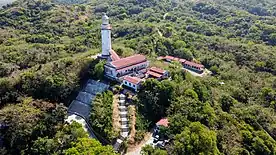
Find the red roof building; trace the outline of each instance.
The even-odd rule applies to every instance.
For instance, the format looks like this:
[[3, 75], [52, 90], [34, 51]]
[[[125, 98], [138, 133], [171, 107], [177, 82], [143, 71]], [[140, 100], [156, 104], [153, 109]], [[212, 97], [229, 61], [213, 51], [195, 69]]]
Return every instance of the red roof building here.
[[168, 55], [163, 58], [166, 59], [168, 61], [173, 61], [174, 59], [174, 57], [172, 56], [168, 56]]
[[168, 127], [169, 126], [169, 122], [167, 118], [164, 118], [160, 120], [156, 123], [157, 126], [161, 126]]
[[151, 71], [161, 74], [164, 74], [166, 71], [160, 68], [155, 67], [151, 67], [150, 70]]
[[111, 52], [111, 59], [112, 61], [116, 61], [120, 59], [120, 58], [114, 50], [111, 50], [110, 54]]
[[164, 60], [164, 58], [165, 57], [161, 56], [156, 59], [158, 60]]
[[147, 73], [148, 77], [153, 77], [154, 78], [161, 79], [168, 78], [168, 71], [164, 70], [160, 68], [155, 67], [151, 67], [147, 72], [146, 75]]
[[142, 83], [142, 79], [141, 79], [137, 77], [125, 76], [123, 80], [123, 85], [133, 89], [136, 91], [138, 91], [138, 90], [140, 87], [141, 81]]
[[[124, 58], [120, 58], [116, 53], [115, 51], [113, 55], [114, 58], [113, 59], [116, 61], [107, 62], [109, 63], [105, 64], [105, 73], [106, 77], [110, 77], [108, 78], [119, 80], [119, 78], [124, 76], [127, 75], [146, 69], [148, 66], [148, 62], [145, 56], [139, 54]], [[116, 60], [114, 59], [118, 59], [119, 60]]]
[[180, 62], [183, 66], [184, 68], [195, 71], [201, 73], [203, 72], [205, 67], [203, 66], [205, 65], [200, 64], [190, 61], [188, 61], [184, 59], [178, 58], [171, 56], [166, 56], [161, 58], [163, 59], [161, 60], [165, 60], [170, 62], [172, 61], [176, 61]]
[[147, 74], [151, 77], [158, 78], [158, 79], [162, 77], [162, 75], [151, 71], [149, 71], [151, 70], [147, 71], [146, 75]]
[[124, 58], [114, 61], [113, 60], [110, 64], [114, 66], [117, 69], [119, 69], [130, 66], [144, 62], [146, 62], [147, 61], [145, 56], [144, 55], [136, 54], [138, 55], [134, 55], [129, 57]]
[[125, 75], [124, 80], [133, 84], [138, 84], [143, 80], [137, 77], [126, 76]]
[[192, 66], [198, 68], [203, 68], [205, 67], [201, 64], [198, 64], [194, 62], [189, 61], [185, 61], [184, 64]]
[[179, 62], [183, 64], [184, 63], [188, 60], [183, 59], [179, 59]]

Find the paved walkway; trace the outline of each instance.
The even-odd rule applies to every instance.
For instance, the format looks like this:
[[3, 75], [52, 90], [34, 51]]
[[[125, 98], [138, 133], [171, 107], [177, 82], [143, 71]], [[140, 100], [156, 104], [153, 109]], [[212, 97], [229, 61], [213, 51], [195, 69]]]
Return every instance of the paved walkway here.
[[94, 134], [93, 130], [90, 126], [88, 122], [89, 120], [90, 112], [92, 104], [92, 102], [96, 96], [96, 94], [101, 93], [108, 89], [109, 86], [103, 83], [89, 79], [84, 88], [81, 90], [76, 98], [70, 105], [68, 109], [68, 118], [65, 120], [70, 123], [71, 123], [74, 121], [75, 121], [79, 123], [83, 126], [84, 130], [88, 132], [90, 137], [92, 138], [96, 138], [95, 134]]
[[69, 123], [72, 123], [74, 121], [82, 125], [83, 129], [88, 133], [90, 138], [94, 138], [97, 139], [97, 138], [91, 128], [88, 124], [85, 119], [75, 114], [69, 114], [68, 118], [65, 120]]

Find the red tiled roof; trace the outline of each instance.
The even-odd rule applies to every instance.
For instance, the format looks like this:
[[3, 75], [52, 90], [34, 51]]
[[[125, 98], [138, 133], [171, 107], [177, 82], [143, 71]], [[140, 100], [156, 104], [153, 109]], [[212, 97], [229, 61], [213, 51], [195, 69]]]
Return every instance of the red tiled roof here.
[[162, 75], [151, 71], [147, 71], [146, 75], [147, 74], [148, 74], [154, 77], [158, 78], [162, 77]]
[[184, 63], [187, 61], [184, 59], [179, 59], [179, 62]]
[[163, 60], [164, 58], [165, 57], [161, 56], [156, 59], [158, 60]]
[[141, 63], [137, 63], [139, 64], [132, 65], [128, 67], [122, 68], [116, 71], [120, 72], [120, 71], [129, 69], [139, 66], [143, 63], [145, 63], [143, 62]]
[[205, 67], [201, 64], [198, 64], [194, 62], [188, 61], [187, 61], [183, 64], [185, 64], [196, 67], [200, 68], [204, 68]]
[[164, 74], [166, 71], [160, 68], [155, 67], [151, 67], [150, 70], [151, 71], [161, 74]]
[[179, 61], [179, 58], [171, 56], [166, 56], [163, 58], [175, 61]]
[[147, 61], [146, 60], [146, 57], [143, 55], [141, 55], [137, 54], [139, 55], [135, 55], [128, 57], [124, 58], [111, 62], [111, 64], [115, 66], [116, 69], [119, 69], [133, 65], [143, 62]]
[[111, 57], [112, 61], [116, 61], [120, 59], [120, 58], [114, 50], [111, 50]]
[[174, 60], [174, 57], [170, 56], [168, 56], [168, 55], [164, 57], [165, 59]]
[[192, 66], [200, 68], [204, 68], [204, 65], [189, 61], [188, 61], [184, 59], [178, 58], [171, 56], [165, 56], [165, 59], [167, 59], [181, 62], [182, 63]]
[[173, 60], [175, 61], [179, 61], [179, 58], [174, 57]]
[[124, 80], [134, 84], [139, 84], [142, 80], [141, 79], [137, 77], [126, 76], [125, 75]]
[[159, 120], [156, 124], [156, 125], [161, 126], [168, 127], [169, 126], [169, 122], [167, 118], [166, 118]]

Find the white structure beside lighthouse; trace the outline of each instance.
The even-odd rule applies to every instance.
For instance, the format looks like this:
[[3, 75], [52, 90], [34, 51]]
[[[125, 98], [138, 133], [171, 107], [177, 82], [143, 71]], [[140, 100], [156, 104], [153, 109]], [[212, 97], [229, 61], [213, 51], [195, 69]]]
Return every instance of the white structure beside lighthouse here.
[[105, 59], [109, 59], [112, 51], [111, 42], [111, 29], [112, 29], [110, 24], [109, 23], [109, 18], [105, 13], [102, 17], [101, 33], [102, 43], [102, 52], [101, 57]]

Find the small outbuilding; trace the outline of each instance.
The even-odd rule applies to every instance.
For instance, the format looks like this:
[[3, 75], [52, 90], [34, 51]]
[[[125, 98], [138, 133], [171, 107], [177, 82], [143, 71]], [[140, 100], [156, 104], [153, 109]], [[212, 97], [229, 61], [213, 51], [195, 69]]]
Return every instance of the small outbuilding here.
[[160, 120], [156, 123], [156, 126], [161, 127], [159, 126], [168, 127], [169, 126], [169, 122], [167, 118], [164, 118]]
[[147, 72], [147, 74], [146, 72], [148, 78], [154, 78], [159, 80], [168, 78], [169, 74], [169, 72], [160, 68], [155, 67], [151, 67]]
[[125, 86], [133, 89], [137, 92], [139, 89], [141, 85], [142, 81], [143, 80], [137, 77], [125, 76], [123, 80], [123, 85]]

